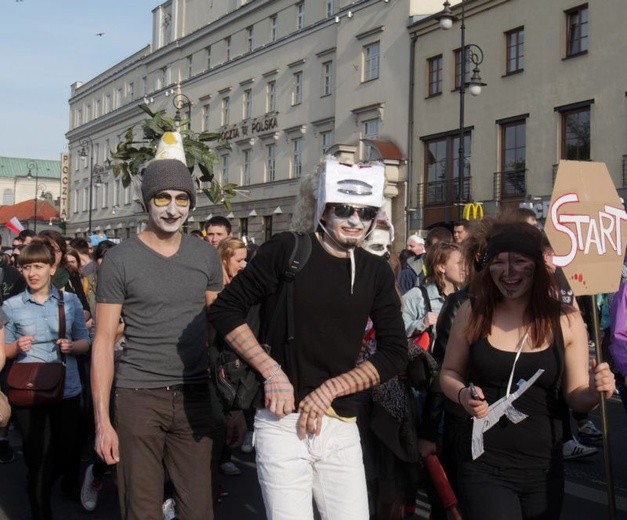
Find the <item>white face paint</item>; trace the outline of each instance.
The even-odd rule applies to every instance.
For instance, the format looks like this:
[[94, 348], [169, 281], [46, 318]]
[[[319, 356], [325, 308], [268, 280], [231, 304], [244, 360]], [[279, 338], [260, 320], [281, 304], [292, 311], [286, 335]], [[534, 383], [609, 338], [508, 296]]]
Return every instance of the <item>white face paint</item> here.
[[166, 193], [170, 195], [171, 199], [169, 204], [165, 206], [159, 207], [154, 204], [154, 200], [150, 200], [148, 209], [149, 219], [149, 224], [155, 231], [167, 234], [172, 234], [178, 232], [187, 218], [190, 210], [190, 205], [184, 206], [177, 206], [174, 198], [178, 195], [186, 194], [186, 192], [178, 190], [164, 190], [159, 193]]
[[391, 246], [390, 233], [388, 230], [375, 228], [371, 234], [366, 239], [363, 244], [363, 248], [373, 254], [379, 256], [383, 256], [389, 253], [390, 247]]
[[344, 218], [336, 216], [333, 207], [328, 207], [323, 214], [321, 219], [325, 221], [325, 227], [331, 239], [340, 246], [346, 248], [350, 248], [359, 246], [363, 240], [372, 220], [363, 221], [357, 214], [357, 212], [353, 212], [350, 217]]

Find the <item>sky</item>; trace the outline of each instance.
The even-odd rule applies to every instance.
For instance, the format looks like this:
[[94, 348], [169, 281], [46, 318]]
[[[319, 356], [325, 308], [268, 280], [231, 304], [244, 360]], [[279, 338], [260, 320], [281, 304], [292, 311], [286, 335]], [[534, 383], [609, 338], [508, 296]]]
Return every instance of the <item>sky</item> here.
[[77, 81], [86, 82], [152, 42], [152, 10], [165, 0], [0, 0], [0, 47], [3, 57], [0, 61], [0, 112], [3, 122], [0, 126], [0, 156], [38, 159], [59, 160], [60, 154], [66, 151], [67, 143], [65, 136], [69, 126], [69, 100], [72, 84]]

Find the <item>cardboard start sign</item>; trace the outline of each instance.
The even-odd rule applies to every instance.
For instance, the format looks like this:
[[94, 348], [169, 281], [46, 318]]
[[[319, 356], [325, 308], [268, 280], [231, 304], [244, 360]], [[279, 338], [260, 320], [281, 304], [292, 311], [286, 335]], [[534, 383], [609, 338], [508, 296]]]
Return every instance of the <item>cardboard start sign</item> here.
[[562, 268], [576, 296], [615, 292], [618, 288], [627, 240], [627, 216], [605, 163], [576, 161], [560, 161], [545, 227], [546, 233], [555, 253], [554, 264]]

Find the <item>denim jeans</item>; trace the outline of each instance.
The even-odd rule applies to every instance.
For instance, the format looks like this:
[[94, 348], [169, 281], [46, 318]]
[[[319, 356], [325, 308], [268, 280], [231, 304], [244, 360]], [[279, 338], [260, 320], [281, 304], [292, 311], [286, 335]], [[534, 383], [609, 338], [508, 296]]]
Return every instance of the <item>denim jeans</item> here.
[[299, 414], [293, 413], [281, 419], [265, 409], [256, 412], [254, 438], [258, 476], [264, 500], [268, 520], [313, 520], [312, 496], [323, 520], [367, 520], [369, 516], [365, 476], [360, 440], [357, 425], [325, 416], [322, 420], [322, 430], [319, 436], [308, 435], [304, 440], [298, 437], [296, 426]]
[[564, 494], [564, 485], [562, 461], [555, 461], [550, 469], [499, 468], [477, 460], [462, 462], [459, 473], [459, 496], [463, 511], [463, 519], [468, 520], [555, 520], [559, 518]]
[[123, 520], [161, 520], [164, 483], [164, 465], [174, 485], [178, 519], [184, 520], [211, 520], [213, 516], [211, 473], [212, 438], [214, 426], [210, 394], [208, 384], [205, 389], [173, 390], [164, 388], [152, 389], [137, 389], [117, 388], [115, 392], [115, 420], [120, 450], [120, 461], [117, 465], [118, 489], [121, 512]]

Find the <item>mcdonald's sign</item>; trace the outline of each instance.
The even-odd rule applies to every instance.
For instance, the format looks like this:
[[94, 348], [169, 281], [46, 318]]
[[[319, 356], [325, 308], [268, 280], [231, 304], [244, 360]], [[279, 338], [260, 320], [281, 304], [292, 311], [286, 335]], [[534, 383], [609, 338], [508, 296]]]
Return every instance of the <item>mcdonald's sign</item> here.
[[463, 219], [469, 220], [473, 220], [482, 219], [484, 215], [483, 203], [479, 202], [480, 203], [466, 203], [464, 206], [462, 215]]

